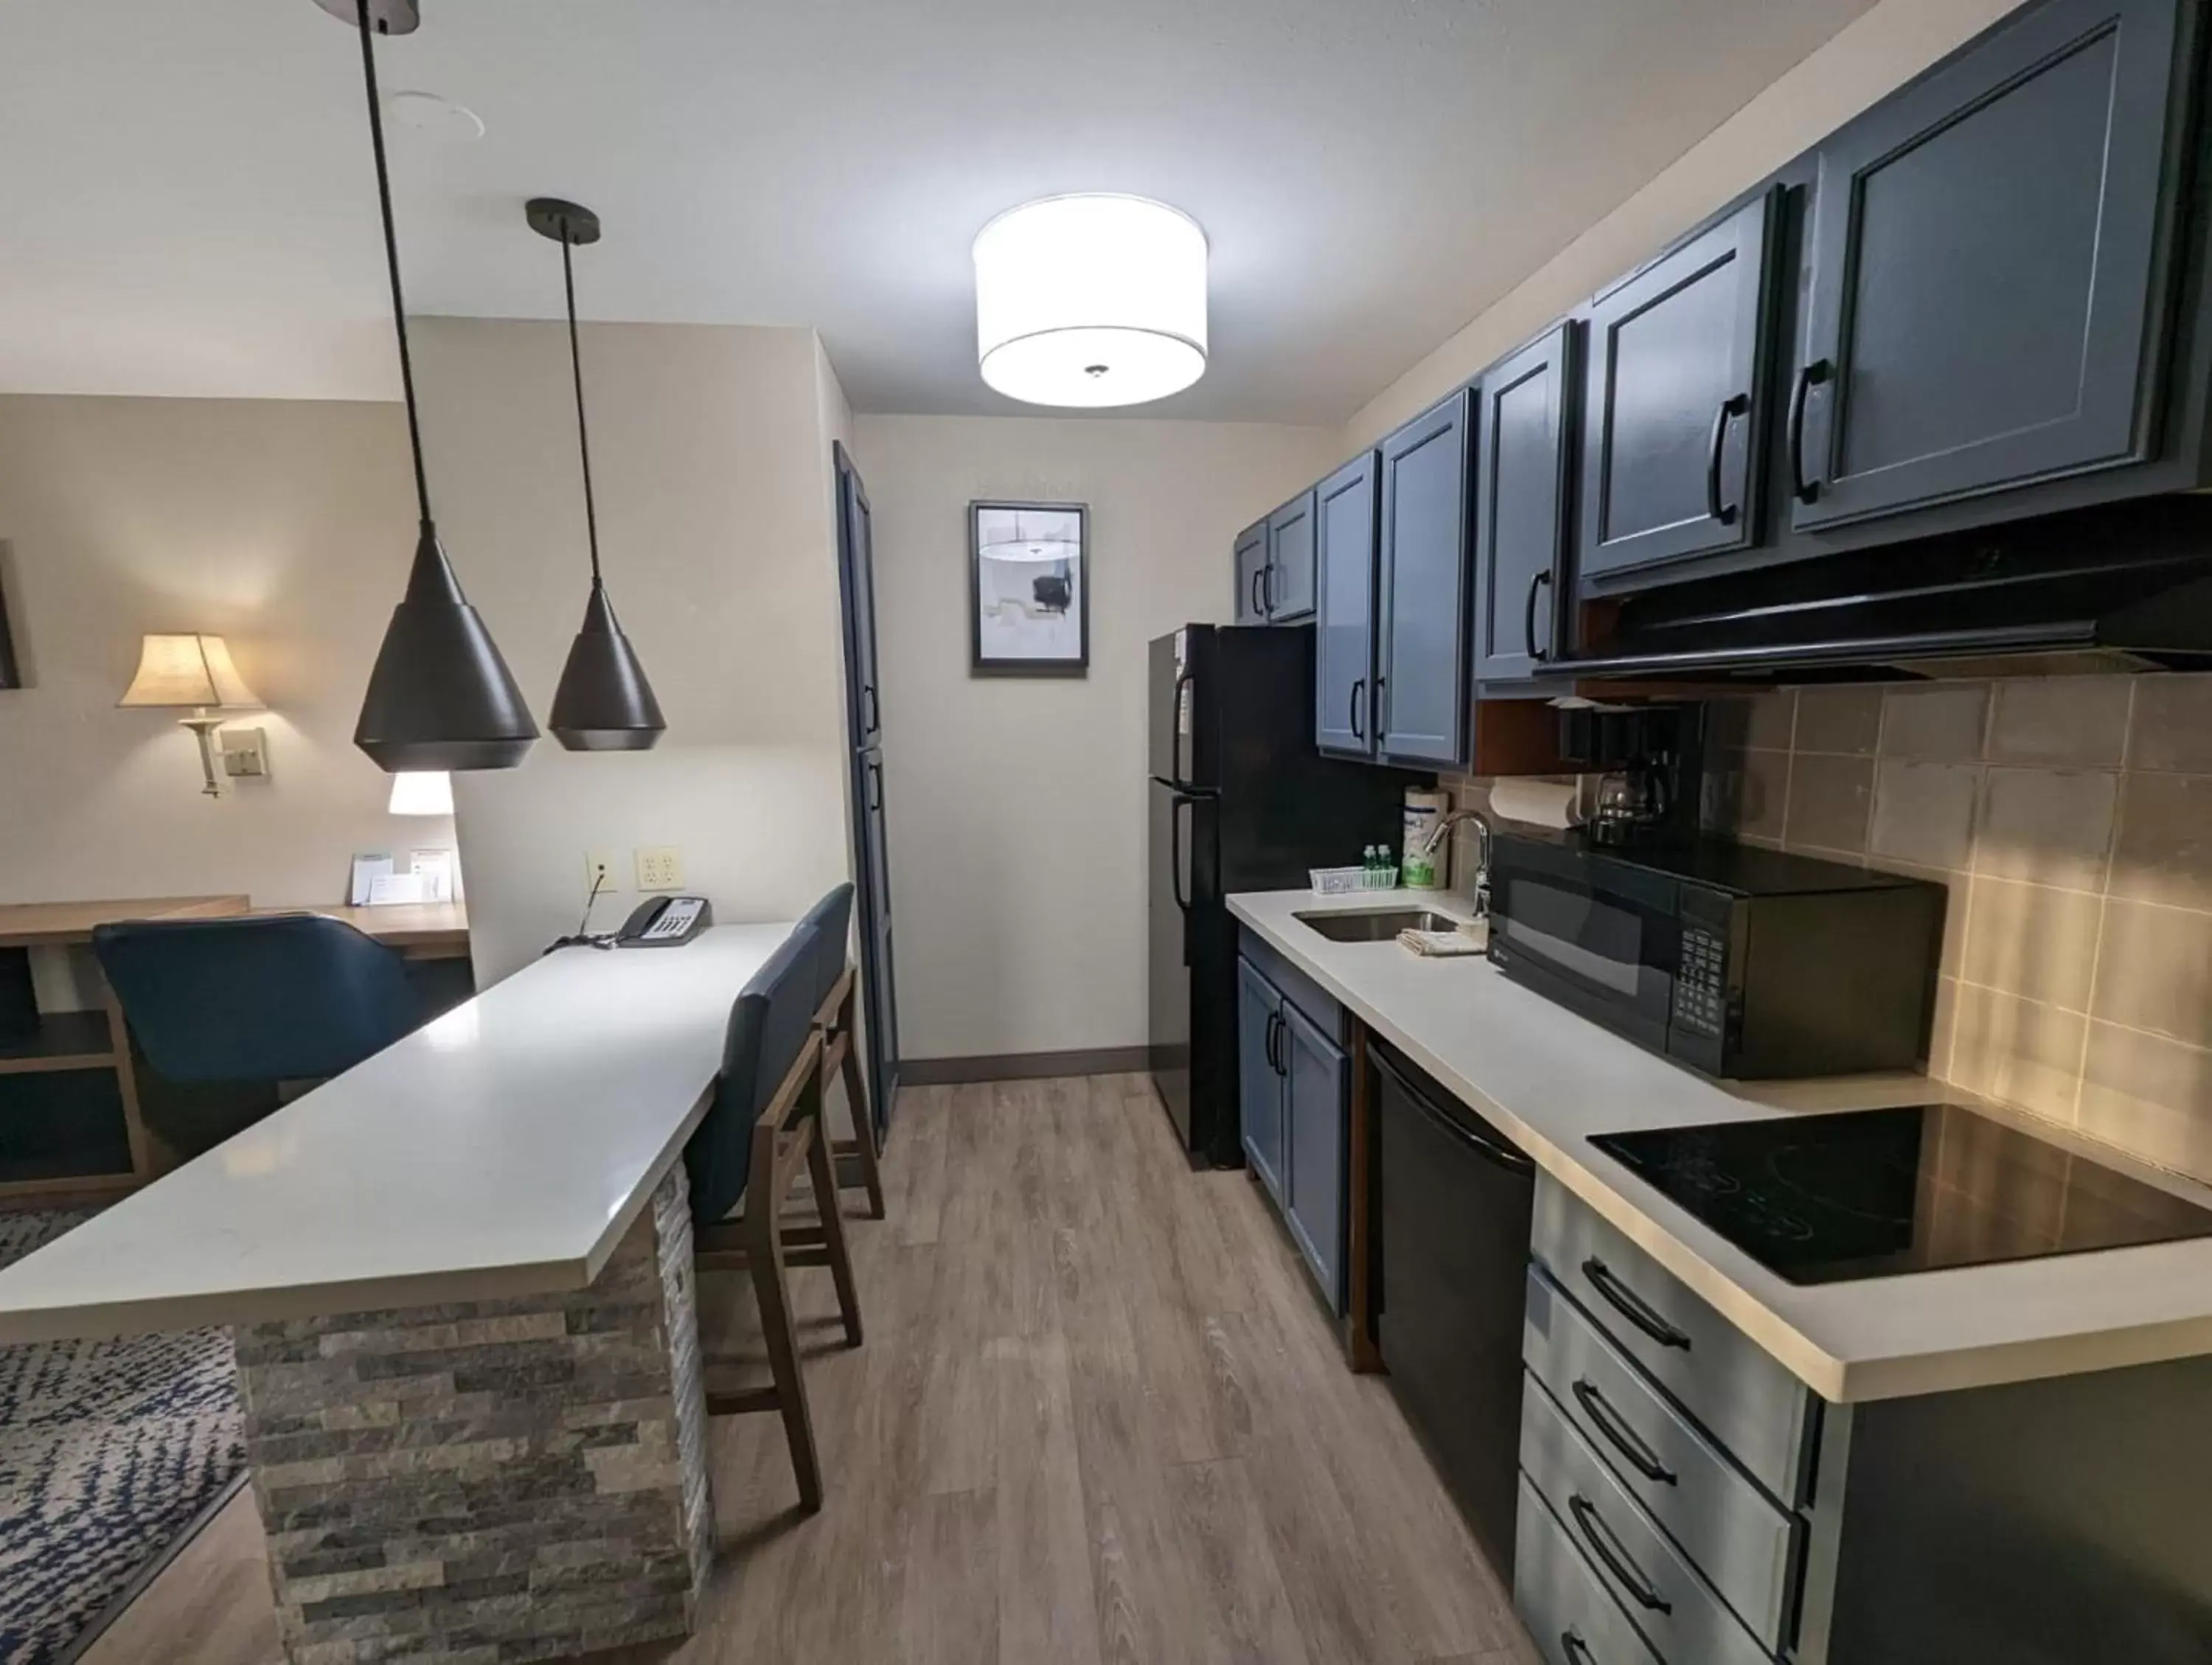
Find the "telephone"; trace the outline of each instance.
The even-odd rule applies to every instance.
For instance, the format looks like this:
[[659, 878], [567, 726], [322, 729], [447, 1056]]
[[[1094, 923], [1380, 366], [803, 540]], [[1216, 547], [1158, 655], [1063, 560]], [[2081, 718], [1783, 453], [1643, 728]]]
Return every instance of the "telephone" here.
[[648, 898], [640, 904], [615, 935], [615, 946], [621, 948], [676, 946], [690, 942], [714, 923], [710, 901], [700, 896], [665, 896]]

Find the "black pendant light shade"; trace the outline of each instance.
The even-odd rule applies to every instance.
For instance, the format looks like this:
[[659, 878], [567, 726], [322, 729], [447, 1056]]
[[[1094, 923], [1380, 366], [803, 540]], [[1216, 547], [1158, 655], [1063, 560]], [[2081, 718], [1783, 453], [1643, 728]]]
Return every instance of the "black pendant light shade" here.
[[519, 688], [477, 611], [468, 604], [433, 526], [426, 520], [422, 528], [405, 595], [394, 611], [375, 662], [355, 734], [355, 744], [386, 772], [477, 770], [513, 768], [520, 763], [539, 732]]
[[562, 746], [572, 751], [641, 750], [653, 748], [665, 730], [665, 721], [641, 663], [619, 624], [602, 581], [580, 365], [571, 248], [598, 242], [601, 229], [597, 214], [577, 204], [555, 198], [535, 198], [526, 205], [526, 220], [534, 231], [561, 244], [592, 572], [591, 589], [582, 626], [574, 641], [553, 700], [548, 724]]
[[386, 772], [476, 770], [513, 768], [520, 763], [539, 732], [483, 621], [466, 600], [439, 539], [429, 505], [398, 261], [375, 64], [374, 35], [411, 33], [419, 21], [414, 0], [316, 0], [322, 9], [354, 23], [359, 33], [391, 294], [420, 517], [420, 534], [405, 596], [395, 610], [372, 672], [355, 734], [356, 744]]

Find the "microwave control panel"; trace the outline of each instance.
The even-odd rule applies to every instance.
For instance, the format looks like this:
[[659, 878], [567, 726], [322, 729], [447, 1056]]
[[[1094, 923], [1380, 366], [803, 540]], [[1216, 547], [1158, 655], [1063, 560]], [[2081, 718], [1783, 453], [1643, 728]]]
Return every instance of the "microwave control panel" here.
[[1674, 1024], [1717, 1039], [1723, 1036], [1725, 1007], [1725, 941], [1720, 934], [1698, 928], [1684, 928], [1680, 937], [1680, 956], [1673, 987], [1672, 1018]]

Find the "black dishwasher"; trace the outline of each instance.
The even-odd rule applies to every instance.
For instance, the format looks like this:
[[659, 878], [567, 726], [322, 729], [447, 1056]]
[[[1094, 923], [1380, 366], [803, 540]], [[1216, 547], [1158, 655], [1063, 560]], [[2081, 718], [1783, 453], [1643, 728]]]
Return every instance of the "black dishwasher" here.
[[1379, 1121], [1382, 1239], [1379, 1345], [1393, 1391], [1500, 1577], [1510, 1582], [1513, 1570], [1522, 1375], [1522, 1335], [1534, 1192], [1534, 1165], [1507, 1139], [1379, 1039], [1369, 1047]]

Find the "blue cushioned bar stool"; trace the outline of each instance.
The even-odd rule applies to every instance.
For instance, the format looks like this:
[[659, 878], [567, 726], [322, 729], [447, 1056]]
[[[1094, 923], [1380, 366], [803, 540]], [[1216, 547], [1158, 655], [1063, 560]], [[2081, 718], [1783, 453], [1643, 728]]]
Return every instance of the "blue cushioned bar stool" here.
[[875, 1123], [871, 1113], [854, 1037], [857, 975], [847, 951], [855, 887], [848, 882], [830, 890], [808, 912], [804, 922], [817, 930], [817, 1006], [813, 1023], [823, 1039], [823, 1081], [842, 1078], [854, 1131], [852, 1139], [831, 1139], [830, 1152], [841, 1183], [849, 1184], [846, 1164], [853, 1164], [869, 1199], [871, 1216], [880, 1220], [886, 1216]]
[[[724, 1063], [709, 1109], [685, 1149], [695, 1228], [695, 1259], [700, 1273], [749, 1269], [756, 1290], [772, 1375], [770, 1387], [739, 1392], [707, 1391], [709, 1416], [777, 1409], [782, 1415], [803, 1510], [818, 1511], [823, 1499], [820, 1466], [801, 1372], [786, 1274], [788, 1267], [827, 1266], [833, 1273], [848, 1345], [861, 1345], [862, 1326], [823, 1120], [823, 1037], [813, 1021], [819, 1006], [818, 932], [803, 921], [751, 978], [735, 1002], [726, 1034]], [[787, 1226], [781, 1213], [800, 1168], [808, 1170], [817, 1206], [817, 1224]]]
[[422, 1022], [422, 1007], [402, 955], [339, 921], [315, 915], [113, 923], [95, 928], [92, 950], [146, 1059], [161, 1076], [177, 1083], [274, 1083], [333, 1078], [410, 1033]]

